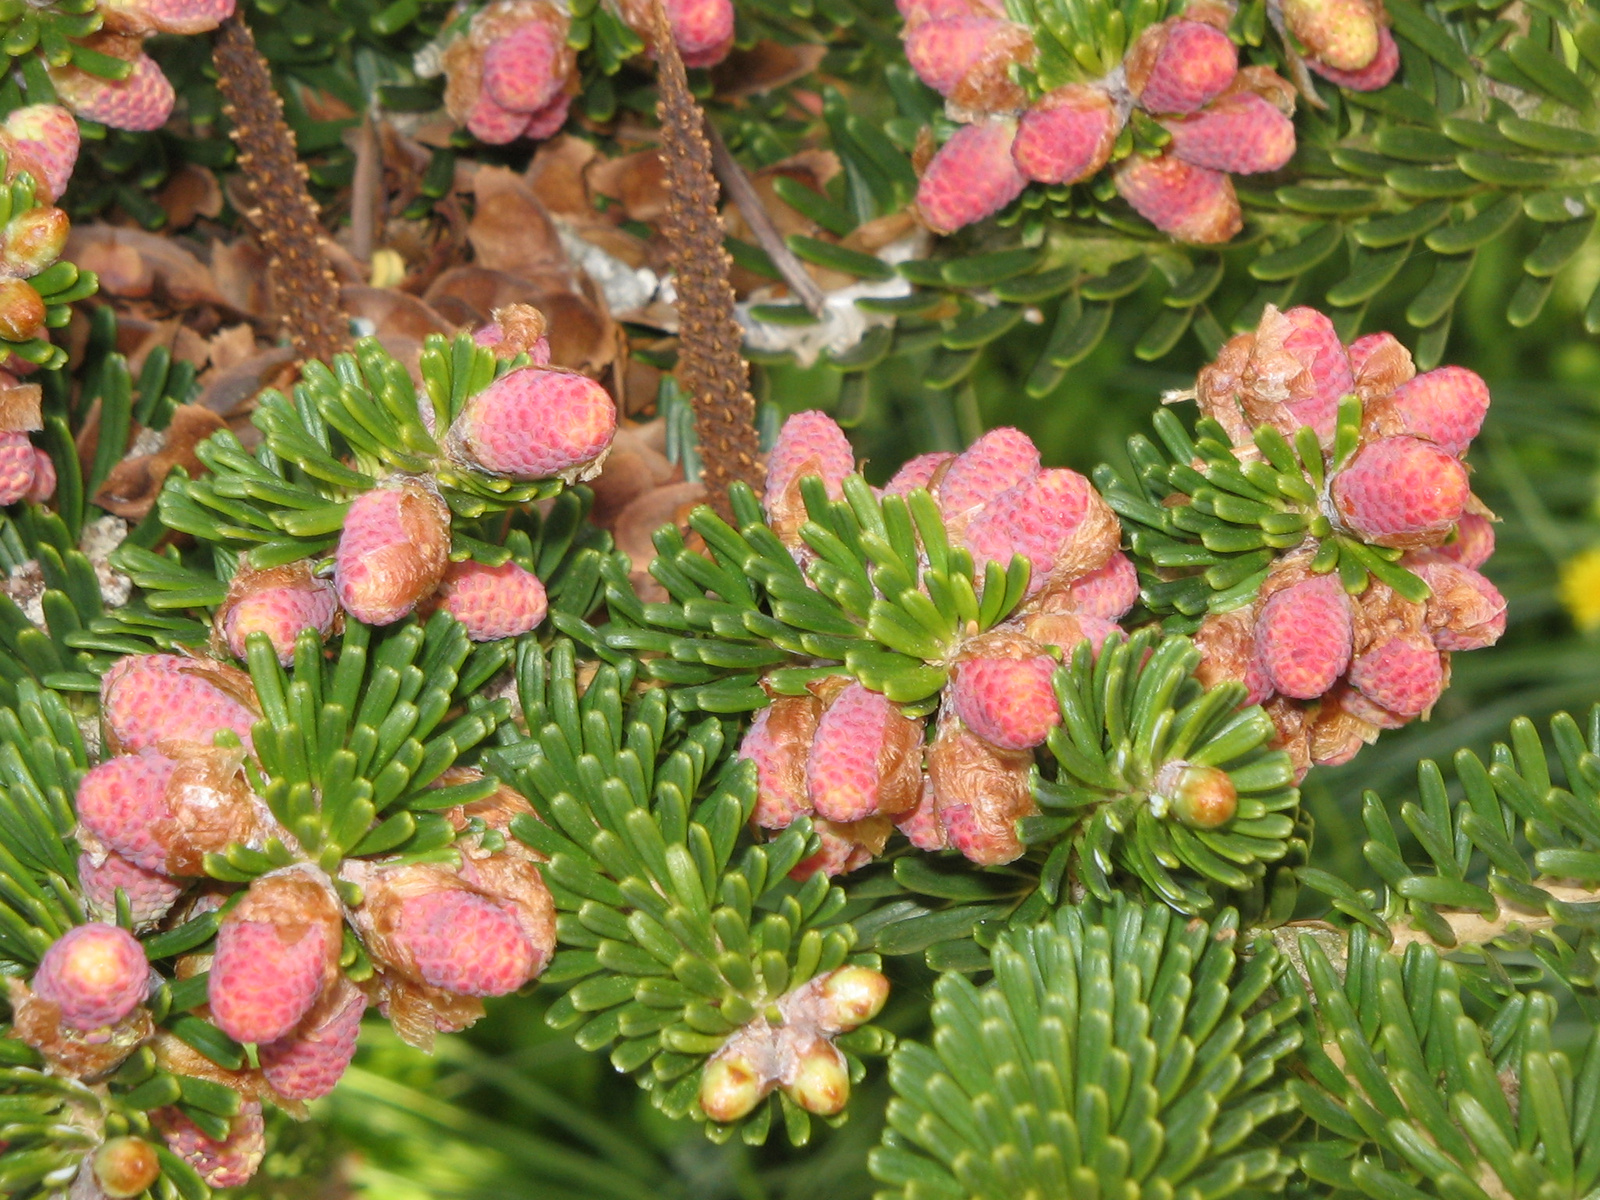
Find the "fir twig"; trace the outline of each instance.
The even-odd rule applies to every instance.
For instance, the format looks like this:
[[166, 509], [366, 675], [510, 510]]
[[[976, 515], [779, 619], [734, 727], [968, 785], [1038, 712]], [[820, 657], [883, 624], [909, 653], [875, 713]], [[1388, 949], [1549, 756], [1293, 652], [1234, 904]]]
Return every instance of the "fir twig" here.
[[825, 294], [785, 242], [746, 173], [731, 153], [715, 126], [707, 122], [706, 131], [710, 141], [717, 178], [730, 195], [760, 246], [765, 251], [796, 297], [815, 316], [821, 317], [825, 306]]
[[266, 61], [260, 54], [248, 27], [237, 14], [219, 26], [214, 45], [214, 59], [243, 179], [253, 207], [245, 214], [257, 232], [272, 266], [273, 301], [301, 358], [328, 359], [349, 347], [348, 319], [341, 306], [338, 282], [319, 242], [322, 232], [315, 203], [306, 187], [305, 172]]
[[731, 261], [723, 245], [724, 235], [717, 209], [718, 190], [701, 111], [689, 92], [686, 73], [659, 0], [654, 9], [662, 148], [667, 180], [668, 207], [663, 227], [675, 271], [680, 340], [680, 373], [693, 405], [704, 479], [711, 504], [724, 518], [731, 516], [726, 489], [741, 480], [760, 493], [762, 480], [753, 399], [748, 389], [747, 368], [741, 354], [742, 331], [734, 315], [734, 294], [730, 279]]

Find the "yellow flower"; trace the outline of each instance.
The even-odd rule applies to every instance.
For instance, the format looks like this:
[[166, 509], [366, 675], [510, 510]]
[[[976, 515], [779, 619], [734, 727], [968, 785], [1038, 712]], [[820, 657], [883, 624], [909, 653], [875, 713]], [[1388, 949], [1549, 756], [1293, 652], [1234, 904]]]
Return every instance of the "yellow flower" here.
[[1579, 629], [1586, 631], [1600, 630], [1600, 545], [1580, 552], [1561, 566], [1558, 590], [1559, 597]]

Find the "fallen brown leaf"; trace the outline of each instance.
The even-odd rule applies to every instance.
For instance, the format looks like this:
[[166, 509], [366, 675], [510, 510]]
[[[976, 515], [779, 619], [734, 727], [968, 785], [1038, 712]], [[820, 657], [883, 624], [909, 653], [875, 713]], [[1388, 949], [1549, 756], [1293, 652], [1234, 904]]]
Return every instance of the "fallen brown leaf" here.
[[64, 255], [83, 269], [98, 273], [103, 293], [128, 298], [155, 297], [181, 308], [199, 304], [229, 304], [217, 288], [210, 269], [177, 240], [139, 230], [98, 223], [74, 226]]
[[467, 233], [479, 265], [528, 277], [549, 266], [566, 264], [566, 256], [553, 223], [530, 187], [509, 168], [480, 166], [473, 177], [476, 207]]
[[540, 144], [524, 176], [536, 197], [550, 213], [569, 217], [594, 216], [594, 210], [584, 175], [585, 169], [598, 153], [592, 142], [570, 135], [564, 135]]
[[223, 206], [223, 194], [215, 175], [209, 169], [194, 163], [185, 163], [172, 173], [156, 198], [167, 215], [167, 226], [170, 230], [187, 228], [199, 216], [214, 218], [221, 214]]
[[747, 50], [735, 49], [710, 72], [718, 99], [731, 100], [769, 92], [815, 71], [826, 55], [827, 47], [817, 43], [786, 45], [762, 38]]
[[204, 469], [194, 452], [199, 442], [226, 427], [221, 417], [210, 409], [197, 405], [180, 405], [175, 410], [159, 451], [127, 457], [114, 466], [94, 498], [95, 503], [113, 514], [132, 521], [141, 520], [152, 508], [168, 473], [176, 466], [183, 466], [192, 477]]
[[649, 224], [661, 219], [667, 208], [667, 189], [664, 167], [658, 150], [648, 149], [614, 158], [594, 160], [586, 170], [586, 178], [591, 191], [619, 202], [627, 218]]

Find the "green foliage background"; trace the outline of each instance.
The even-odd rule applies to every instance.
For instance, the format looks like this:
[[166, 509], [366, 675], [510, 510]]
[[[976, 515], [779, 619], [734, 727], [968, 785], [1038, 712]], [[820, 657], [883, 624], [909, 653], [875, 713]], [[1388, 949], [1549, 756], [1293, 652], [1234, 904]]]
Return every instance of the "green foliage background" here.
[[[532, 1200], [851, 1200], [873, 1194], [865, 1157], [876, 1141], [888, 1090], [878, 1063], [852, 1100], [850, 1122], [798, 1151], [775, 1139], [762, 1148], [710, 1144], [695, 1125], [666, 1122], [633, 1083], [542, 1021], [556, 989], [545, 987], [529, 998], [508, 998], [471, 1032], [441, 1041], [433, 1059], [402, 1046], [383, 1025], [368, 1024], [357, 1065], [308, 1126], [281, 1122], [276, 1148], [247, 1194], [286, 1198], [358, 1194], [390, 1200], [524, 1198]], [[1483, 373], [1494, 395], [1489, 421], [1471, 456], [1477, 490], [1500, 516], [1498, 551], [1486, 570], [1510, 600], [1510, 624], [1506, 638], [1491, 651], [1456, 657], [1454, 681], [1430, 720], [1384, 736], [1346, 768], [1314, 771], [1305, 787], [1317, 825], [1318, 865], [1361, 887], [1377, 883], [1361, 858], [1361, 791], [1377, 789], [1392, 810], [1414, 793], [1416, 762], [1466, 746], [1483, 751], [1518, 713], [1540, 722], [1559, 709], [1582, 713], [1600, 694], [1600, 637], [1579, 632], [1558, 599], [1559, 566], [1582, 549], [1600, 544], [1600, 345], [1582, 332], [1581, 311], [1600, 273], [1600, 248], [1590, 247], [1533, 326], [1508, 329], [1502, 308], [1528, 248], [1513, 237], [1488, 246], [1458, 309], [1445, 360]], [[965, 388], [945, 392], [916, 386], [918, 363], [898, 359], [874, 370], [864, 418], [850, 431], [872, 479], [881, 480], [912, 453], [958, 447], [982, 428], [1014, 423], [1036, 438], [1046, 461], [1086, 470], [1119, 454], [1126, 436], [1144, 427], [1163, 390], [1188, 386], [1204, 360], [1191, 340], [1158, 365], [1137, 364], [1130, 344], [1160, 299], [1135, 297], [1104, 343], [1043, 400], [1028, 399], [1021, 385], [1039, 349], [1017, 334], [1014, 354], [989, 356]], [[769, 367], [758, 377], [764, 398], [784, 413], [837, 405], [840, 377], [833, 370]], [[888, 960], [896, 991], [884, 1023], [898, 1034], [917, 1036], [926, 1028], [934, 978], [915, 955]], [[1401, 315], [1374, 307], [1367, 328], [1402, 328]], [[1217, 303], [1224, 315], [1247, 298], [1242, 294]]]

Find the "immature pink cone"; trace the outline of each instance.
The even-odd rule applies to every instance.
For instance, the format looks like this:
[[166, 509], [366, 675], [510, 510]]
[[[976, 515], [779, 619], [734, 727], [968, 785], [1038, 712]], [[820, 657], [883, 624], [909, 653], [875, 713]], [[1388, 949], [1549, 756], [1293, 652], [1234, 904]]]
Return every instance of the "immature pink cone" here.
[[1224, 32], [1203, 22], [1177, 18], [1148, 28], [1138, 39], [1125, 60], [1128, 82], [1140, 106], [1153, 113], [1179, 114], [1196, 112], [1222, 93], [1233, 80], [1238, 68], [1237, 48]]
[[76, 119], [66, 108], [52, 103], [24, 106], [11, 112], [0, 126], [0, 144], [17, 153], [22, 161], [8, 164], [8, 175], [19, 166], [37, 171], [36, 183], [43, 194], [52, 200], [61, 196], [70, 180], [80, 148], [80, 135]]
[[236, 0], [97, 0], [97, 7], [109, 29], [136, 34], [156, 32], [184, 35], [192, 35], [214, 30], [235, 11]]
[[241, 1043], [269, 1043], [285, 1037], [307, 1016], [323, 991], [336, 977], [342, 941], [342, 914], [330, 885], [306, 872], [293, 870], [265, 876], [252, 883], [245, 896], [222, 920], [210, 969], [208, 995], [213, 1021], [224, 1032]]
[[159, 824], [171, 820], [165, 794], [177, 765], [173, 760], [150, 749], [137, 753], [114, 756], [91, 769], [80, 781], [76, 803], [79, 819], [84, 828], [139, 869], [158, 872], [166, 866], [167, 848], [158, 838]]
[[1305, 60], [1311, 69], [1338, 86], [1355, 91], [1375, 91], [1387, 86], [1393, 79], [1400, 65], [1400, 56], [1397, 43], [1387, 27], [1380, 26], [1378, 30], [1378, 50], [1374, 58], [1366, 67], [1352, 71], [1339, 70], [1314, 57]]
[[258, 717], [252, 706], [256, 702], [248, 674], [222, 663], [166, 654], [130, 655], [118, 661], [101, 680], [101, 713], [116, 748], [129, 753], [151, 747], [161, 740], [186, 741], [209, 745], [219, 730], [232, 730], [248, 750], [252, 746], [251, 729]]
[[983, 66], [992, 49], [1013, 26], [1011, 22], [986, 16], [964, 14], [926, 20], [908, 28], [903, 36], [907, 61], [923, 82], [947, 98], [969, 74]]
[[1339, 401], [1355, 389], [1355, 377], [1350, 368], [1350, 359], [1330, 319], [1311, 307], [1301, 306], [1281, 312], [1269, 306], [1261, 318], [1245, 379], [1256, 413], [1291, 438], [1303, 426], [1311, 426], [1324, 446], [1331, 444], [1339, 418]]
[[331, 582], [313, 575], [307, 562], [261, 572], [240, 572], [219, 615], [221, 631], [231, 653], [240, 660], [246, 658], [248, 637], [254, 633], [264, 633], [283, 666], [293, 661], [295, 642], [300, 633], [310, 628], [326, 640], [333, 632], [338, 611], [338, 601]]
[[150, 966], [140, 944], [130, 933], [112, 924], [92, 923], [74, 927], [47, 949], [30, 984], [35, 996], [55, 1003], [60, 1007], [62, 1024], [81, 1031], [99, 1029], [119, 1022], [137, 1007], [148, 992]]
[[205, 1182], [215, 1188], [236, 1187], [245, 1184], [253, 1177], [265, 1154], [264, 1124], [260, 1101], [245, 1100], [238, 1115], [231, 1119], [229, 1135], [222, 1141], [213, 1140], [177, 1108], [160, 1108], [151, 1113], [152, 1122], [162, 1134], [169, 1148], [197, 1171]]
[[855, 822], [874, 815], [893, 816], [914, 807], [921, 793], [922, 724], [909, 718], [885, 696], [853, 682], [840, 691], [821, 715], [807, 762], [807, 788], [812, 807], [819, 816], [838, 822]]
[[309, 1101], [330, 1093], [352, 1061], [367, 1000], [366, 996], [342, 977], [322, 997], [298, 1028], [285, 1038], [258, 1047], [263, 1076], [278, 1094], [289, 1099]]
[[398, 476], [357, 497], [350, 506], [335, 554], [334, 584], [340, 605], [351, 615], [367, 624], [384, 625], [404, 618], [437, 589], [447, 565], [450, 542], [450, 515], [447, 507], [430, 483]]
[[453, 993], [474, 996], [499, 996], [515, 990], [531, 979], [542, 964], [509, 908], [490, 899], [465, 890], [430, 891], [404, 898], [392, 934], [407, 950], [423, 982]]
[[801, 487], [803, 479], [813, 476], [820, 478], [829, 499], [841, 499], [843, 480], [855, 470], [854, 452], [843, 431], [832, 418], [819, 411], [811, 410], [792, 415], [785, 422], [768, 457], [766, 484], [763, 496], [763, 508], [779, 539], [792, 548], [801, 547], [799, 529], [809, 519]]
[[[96, 1149], [90, 1160], [89, 1168], [100, 1191], [109, 1200], [131, 1200], [155, 1184], [161, 1173], [160, 1161], [153, 1146], [142, 1138], [123, 1136], [108, 1139]], [[79, 1190], [75, 1187], [68, 1195], [76, 1197]]]
[[1193, 165], [1236, 174], [1250, 174], [1280, 170], [1294, 155], [1296, 144], [1293, 122], [1279, 109], [1254, 92], [1240, 92], [1222, 97], [1196, 114], [1163, 122], [1172, 136], [1168, 152]]
[[1425, 604], [1425, 627], [1439, 650], [1448, 651], [1481, 649], [1493, 645], [1505, 631], [1507, 605], [1503, 596], [1487, 578], [1477, 571], [1436, 553], [1422, 552], [1406, 555], [1401, 564], [1422, 578], [1432, 592]]
[[1051, 682], [1057, 662], [1048, 655], [1039, 654], [1018, 658], [980, 654], [960, 660], [947, 694], [961, 720], [977, 735], [1003, 749], [1022, 750], [1041, 744], [1061, 719], [1059, 704]]
[[885, 495], [905, 495], [918, 488], [929, 488], [933, 486], [935, 476], [946, 463], [952, 462], [956, 456], [948, 452], [932, 452], [917, 456], [905, 462], [884, 487]]
[[735, 29], [735, 13], [731, 0], [665, 0], [664, 6], [675, 43], [686, 68], [701, 68], [713, 66], [724, 59], [733, 45]]
[[[572, 99], [571, 93], [563, 91], [546, 105], [530, 114], [521, 135], [534, 140], [544, 140], [554, 136], [566, 123]], [[534, 365], [539, 365], [537, 358]]]
[[615, 434], [617, 417], [614, 401], [601, 385], [573, 372], [531, 366], [509, 372], [468, 401], [449, 431], [448, 442], [464, 462], [488, 472], [526, 481], [558, 477], [576, 483], [597, 474]]
[[510, 560], [494, 568], [470, 560], [448, 566], [436, 596], [439, 608], [449, 613], [462, 624], [470, 639], [481, 642], [519, 636], [538, 626], [547, 612], [546, 590], [536, 575]]
[[1042, 468], [1039, 451], [1029, 436], [1016, 428], [1000, 427], [987, 432], [949, 463], [938, 483], [937, 498], [941, 512], [954, 535], [958, 537], [972, 515], [1007, 491], [1036, 477]]
[[789, 492], [803, 477], [815, 475], [821, 478], [831, 500], [842, 497], [842, 482], [855, 468], [854, 452], [843, 430], [833, 419], [821, 411], [811, 410], [795, 414], [786, 419], [768, 457], [765, 492], [770, 501]]
[[[1017, 553], [1028, 559], [1032, 568], [1027, 592], [1034, 595], [1047, 584], [1064, 550], [1091, 513], [1104, 506], [1086, 477], [1068, 469], [1052, 467], [1002, 494], [980, 511], [967, 528], [963, 542], [971, 552], [979, 578], [991, 560], [1006, 569]], [[1109, 554], [1110, 546], [1094, 561], [1101, 562]]]
[[14, 504], [26, 497], [33, 487], [36, 468], [36, 458], [33, 446], [26, 433], [14, 432], [0, 432], [0, 505]]
[[1466, 567], [1475, 569], [1482, 566], [1493, 554], [1495, 547], [1495, 536], [1493, 524], [1487, 517], [1473, 513], [1467, 513], [1458, 521], [1454, 538], [1437, 547], [1438, 553], [1457, 562]]
[[1405, 432], [1432, 441], [1451, 454], [1462, 455], [1479, 432], [1490, 403], [1489, 391], [1483, 379], [1471, 370], [1456, 366], [1445, 366], [1421, 374], [1400, 385], [1393, 393], [1392, 403]]
[[73, 66], [51, 70], [51, 79], [62, 102], [81, 118], [126, 131], [152, 131], [164, 125], [171, 114], [175, 101], [175, 90], [153, 58], [142, 53], [133, 61], [131, 73], [120, 81], [105, 80]]
[[756, 763], [758, 782], [757, 800], [752, 820], [759, 828], [786, 829], [797, 817], [810, 814], [811, 806], [806, 784], [806, 764], [822, 707], [816, 697], [808, 696], [778, 697], [758, 712], [740, 745], [738, 756]]
[[187, 744], [162, 743], [182, 755], [177, 760], [151, 749], [115, 756], [93, 768], [80, 782], [76, 801], [81, 826], [104, 847], [117, 852], [139, 868], [172, 876], [200, 876], [206, 853], [221, 852], [234, 843], [259, 846], [271, 819], [250, 792], [239, 769], [243, 751]]
[[1255, 636], [1260, 663], [1276, 691], [1292, 698], [1306, 700], [1319, 697], [1331, 688], [1349, 664], [1353, 639], [1351, 606], [1336, 574], [1310, 577], [1272, 594], [1256, 619]]
[[186, 886], [157, 871], [147, 869], [111, 850], [98, 865], [88, 852], [79, 855], [78, 878], [88, 912], [99, 920], [111, 921], [116, 919], [116, 890], [121, 889], [127, 898], [131, 919], [136, 930], [149, 927], [164, 917], [184, 891]]
[[57, 476], [53, 461], [47, 453], [36, 446], [34, 452], [35, 461], [33, 482], [24, 498], [27, 502], [35, 504], [44, 504], [54, 496], [57, 484]]
[[993, 119], [960, 127], [934, 155], [920, 181], [916, 199], [917, 208], [928, 227], [936, 233], [947, 234], [998, 213], [1019, 196], [1028, 182], [1016, 166], [1010, 151], [1016, 135], [1016, 123], [1009, 119]]
[[1414, 717], [1426, 713], [1439, 698], [1445, 684], [1445, 671], [1439, 652], [1429, 639], [1419, 634], [1397, 634], [1381, 640], [1355, 658], [1350, 668], [1349, 682], [1369, 699], [1388, 711], [1403, 717]]
[[487, 91], [481, 91], [468, 114], [465, 123], [467, 130], [482, 142], [492, 145], [502, 145], [514, 141], [523, 135], [527, 127], [529, 114], [505, 108], [494, 101]]
[[1170, 154], [1152, 158], [1137, 154], [1128, 156], [1114, 174], [1117, 191], [1141, 216], [1178, 241], [1200, 244], [1226, 243], [1242, 229], [1242, 213], [1229, 175], [1190, 164]]
[[895, 825], [899, 832], [905, 836], [912, 846], [927, 852], [945, 849], [948, 845], [933, 786], [931, 776], [925, 773], [922, 794], [916, 806], [895, 818]]
[[522, 23], [490, 43], [484, 54], [482, 64], [482, 89], [499, 107], [516, 112], [530, 113], [543, 107], [553, 100], [564, 84], [563, 41], [555, 24], [534, 18]]
[[1457, 458], [1430, 442], [1400, 435], [1368, 443], [1332, 481], [1331, 494], [1343, 522], [1362, 539], [1375, 545], [1409, 547], [1440, 541], [1463, 514], [1470, 493], [1466, 470]]
[[1068, 589], [1075, 611], [1079, 614], [1114, 621], [1125, 615], [1139, 599], [1140, 589], [1137, 572], [1131, 560], [1119, 550], [1109, 558], [1104, 565], [1074, 580]]
[[1379, 23], [1375, 13], [1366, 0], [1282, 0], [1281, 11], [1287, 28], [1306, 48], [1308, 59], [1339, 71], [1358, 71], [1369, 66], [1379, 52]]
[[1050, 184], [1066, 184], [1088, 179], [1102, 168], [1109, 159], [1122, 123], [1111, 97], [1101, 88], [1071, 83], [1042, 96], [1020, 119], [1012, 153], [1017, 168], [1029, 179]]

